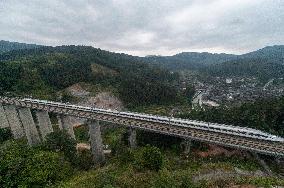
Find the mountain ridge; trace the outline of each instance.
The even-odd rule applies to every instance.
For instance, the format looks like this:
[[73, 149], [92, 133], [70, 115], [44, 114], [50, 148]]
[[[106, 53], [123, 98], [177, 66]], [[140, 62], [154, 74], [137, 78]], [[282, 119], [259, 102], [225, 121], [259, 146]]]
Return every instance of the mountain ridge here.
[[0, 53], [3, 53], [15, 50], [28, 49], [36, 48], [41, 47], [42, 47], [42, 45], [32, 44], [23, 43], [17, 42], [12, 42], [4, 40], [0, 40]]
[[[250, 52], [245, 54], [239, 55], [221, 53], [197, 52], [183, 52], [170, 56], [150, 56], [142, 57], [134, 56], [123, 53], [110, 52], [89, 46], [78, 46], [72, 45], [68, 46], [65, 45], [54, 47], [46, 46], [26, 46], [29, 48], [27, 49], [12, 50], [5, 53], [0, 53], [0, 61], [17, 59], [23, 56], [43, 54], [48, 52], [52, 53], [57, 52], [66, 52], [78, 55], [84, 54], [88, 56], [91, 54], [101, 54], [94, 59], [100, 63], [116, 69], [123, 67], [132, 66], [138, 63], [145, 63], [151, 66], [155, 66], [169, 71], [178, 72], [186, 70], [193, 71], [197, 71], [200, 73], [204, 73], [215, 76], [250, 76], [268, 79], [274, 77], [281, 77], [284, 72], [284, 45], [279, 45], [267, 46], [258, 50]], [[120, 63], [115, 65], [114, 63], [119, 61]], [[132, 62], [127, 64], [122, 62]]]
[[[229, 53], [213, 53], [204, 51], [204, 52], [185, 51], [172, 55], [148, 55], [144, 57], [141, 57], [133, 55], [125, 54], [126, 53], [109, 52], [112, 53], [121, 54], [134, 57], [143, 58], [162, 57], [168, 58], [171, 57], [182, 57], [198, 55], [206, 56], [207, 55], [212, 56], [216, 55], [217, 56], [229, 56], [233, 57], [250, 56], [253, 54], [262, 54], [266, 52], [274, 52], [272, 51], [276, 49], [284, 55], [284, 45], [272, 45], [270, 46], [266, 46], [262, 48], [249, 52], [240, 55]], [[5, 46], [3, 45], [11, 46], [10, 49], [5, 51], [5, 52], [13, 50], [29, 49], [37, 47], [52, 47], [50, 46], [49, 46], [34, 44], [18, 42], [13, 42], [4, 40], [0, 40], [0, 53], [4, 51], [3, 50], [1, 51], [1, 47]], [[92, 47], [96, 49], [100, 49], [101, 48], [96, 48], [92, 46], [82, 45], [60, 45], [55, 47], [66, 46], [77, 46]], [[109, 50], [105, 50], [103, 51], [107, 51]], [[16, 46], [19, 45], [19, 47]]]

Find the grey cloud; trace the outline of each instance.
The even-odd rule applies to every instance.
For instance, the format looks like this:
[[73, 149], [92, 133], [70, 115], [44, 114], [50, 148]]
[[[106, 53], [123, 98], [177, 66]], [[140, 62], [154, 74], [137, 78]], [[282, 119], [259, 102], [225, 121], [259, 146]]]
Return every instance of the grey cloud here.
[[0, 39], [49, 45], [76, 44], [91, 45], [112, 51], [124, 52], [136, 55], [158, 54], [167, 55], [184, 51], [204, 51], [219, 52], [242, 53], [269, 45], [284, 43], [284, 2], [279, 0], [196, 0], [81, 0], [0, 0]]

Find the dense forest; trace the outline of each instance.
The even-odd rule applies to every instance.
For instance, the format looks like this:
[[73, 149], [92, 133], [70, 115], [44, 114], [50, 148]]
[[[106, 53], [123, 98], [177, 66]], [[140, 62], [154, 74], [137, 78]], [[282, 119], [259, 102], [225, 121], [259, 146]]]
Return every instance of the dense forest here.
[[244, 59], [240, 59], [224, 63], [206, 68], [207, 73], [214, 76], [230, 76], [251, 77], [255, 77], [261, 80], [266, 81], [269, 79], [274, 78], [279, 78], [283, 77], [284, 73], [284, 59], [278, 58], [268, 59], [270, 58], [263, 58], [251, 59], [246, 58]]
[[[170, 103], [178, 99], [178, 91], [174, 83], [178, 81], [178, 74], [170, 72], [153, 65], [148, 64], [142, 61], [137, 57], [121, 54], [113, 53], [91, 47], [83, 46], [61, 46], [59, 47], [44, 47], [32, 49], [18, 50], [11, 51], [0, 55], [0, 87], [3, 94], [8, 92], [17, 95], [31, 95], [35, 97], [52, 99], [54, 93], [67, 87], [79, 82], [85, 82], [93, 84], [100, 84], [104, 86], [111, 86], [116, 88], [125, 103], [131, 105], [159, 104], [166, 103]], [[113, 71], [115, 74], [105, 74], [99, 71], [94, 71], [92, 68], [95, 64]]]
[[[152, 88], [153, 84], [159, 86], [163, 91], [159, 89], [148, 93], [158, 92], [159, 96], [166, 96], [167, 99], [174, 98], [173, 93], [177, 92], [176, 89], [168, 86], [178, 80], [178, 75], [169, 72], [178, 72], [182, 70], [197, 71], [199, 75], [214, 76], [240, 76], [255, 77], [265, 82], [270, 78], [283, 77], [284, 73], [284, 46], [270, 46], [256, 51], [241, 55], [185, 52], [171, 56], [153, 56], [139, 57], [123, 54], [113, 53], [91, 47], [81, 46], [42, 47], [33, 45], [1, 41], [4, 53], [0, 53], [2, 85], [1, 84], [2, 91], [20, 92], [25, 88], [17, 89], [20, 85], [26, 86], [24, 83], [15, 83], [15, 80], [22, 81], [18, 78], [24, 78], [33, 80], [37, 79], [40, 83], [34, 83], [33, 88], [26, 88], [30, 91], [33, 90], [33, 96], [44, 88], [46, 92], [63, 88], [77, 82], [94, 82], [115, 85], [122, 93], [122, 88], [127, 88], [121, 96], [125, 98], [129, 98], [126, 94], [135, 94], [138, 98], [131, 99], [131, 103], [137, 104], [141, 102], [141, 95], [146, 95], [138, 88]], [[99, 64], [120, 74], [103, 74], [98, 71], [93, 75], [90, 66], [92, 64]], [[149, 96], [142, 98], [149, 103], [161, 103], [160, 99], [156, 100], [154, 96]], [[13, 74], [14, 78], [7, 78], [4, 82], [2, 75], [9, 74]], [[128, 88], [129, 86], [133, 87], [133, 91]], [[6, 72], [7, 69], [13, 72]], [[48, 75], [56, 75], [55, 77]], [[12, 84], [14, 88], [10, 88]]]
[[269, 46], [271, 47], [266, 47], [257, 51], [248, 53], [240, 56], [236, 59], [211, 66], [207, 68], [207, 72], [213, 75], [218, 76], [222, 75], [227, 76], [252, 76], [260, 79], [261, 80], [267, 80], [271, 78], [279, 77], [283, 77], [284, 73], [284, 46]]

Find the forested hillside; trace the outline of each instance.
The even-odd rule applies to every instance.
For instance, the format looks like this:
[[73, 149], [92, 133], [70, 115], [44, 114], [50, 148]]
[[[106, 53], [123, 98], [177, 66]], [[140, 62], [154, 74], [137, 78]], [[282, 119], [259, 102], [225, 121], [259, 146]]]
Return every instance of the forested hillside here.
[[206, 68], [207, 72], [215, 76], [251, 76], [256, 77], [262, 80], [266, 80], [270, 78], [280, 77], [284, 77], [284, 46], [269, 46], [271, 47], [266, 47], [257, 51], [245, 54], [240, 56], [236, 59], [215, 65], [210, 66]]
[[170, 69], [168, 70], [178, 71], [186, 69], [193, 70], [198, 70], [201, 68], [207, 67], [208, 65], [212, 65], [228, 61], [234, 59], [238, 58], [237, 57], [236, 55], [228, 54], [214, 54], [205, 52], [201, 53], [193, 52], [184, 52], [171, 56], [150, 56], [145, 58], [151, 63], [154, 63], [165, 68]]
[[[91, 47], [81, 46], [62, 46], [58, 47], [45, 47], [7, 52], [0, 55], [0, 84], [1, 92], [9, 92], [18, 95], [31, 95], [35, 97], [46, 98], [52, 98], [55, 92], [65, 88], [73, 84], [80, 82], [85, 82], [93, 84], [100, 84], [104, 86], [110, 86], [116, 89], [123, 100], [128, 104], [136, 105], [170, 103], [178, 99], [178, 94], [177, 90], [173, 85], [178, 79], [178, 75], [169, 73], [168, 71], [146, 64], [137, 57], [121, 54], [113, 53]], [[116, 72], [116, 74], [105, 74], [102, 72], [92, 70], [92, 63]]]
[[172, 71], [192, 70], [214, 76], [250, 76], [259, 78], [265, 80], [276, 77], [283, 77], [284, 73], [284, 45], [279, 45], [277, 46], [269, 46], [259, 50], [242, 55], [220, 54], [203, 53], [185, 52], [171, 56], [150, 56], [145, 58], [149, 63], [153, 63]]
[[282, 58], [283, 60], [284, 56], [284, 45], [276, 45], [272, 46], [268, 46], [253, 52], [252, 52], [242, 55], [243, 58], [271, 58], [269, 59]]
[[31, 44], [20, 43], [16, 42], [12, 42], [1, 40], [0, 43], [0, 53], [6, 52], [14, 50], [25, 49], [30, 49], [40, 47], [39, 45]]
[[206, 71], [210, 74], [214, 76], [240, 76], [238, 77], [247, 76], [256, 77], [260, 79], [265, 81], [271, 78], [275, 78], [283, 77], [284, 75], [284, 59], [282, 58], [275, 57], [273, 58], [243, 58], [227, 62], [217, 65], [211, 66], [206, 68]]
[[[279, 78], [284, 76], [284, 46], [278, 46], [267, 47], [254, 52], [238, 56], [227, 54], [193, 53], [182, 53], [172, 56], [158, 56], [138, 57], [125, 54], [114, 53], [86, 46], [72, 46], [44, 47], [22, 44], [17, 48], [33, 48], [29, 49], [14, 50], [3, 53], [0, 53], [0, 88], [2, 93], [9, 92], [18, 95], [30, 95], [41, 98], [54, 98], [56, 92], [79, 82], [86, 82], [94, 85], [99, 84], [104, 87], [112, 86], [119, 94], [121, 99], [131, 106], [153, 104], [162, 104], [175, 102], [179, 100], [183, 97], [178, 91], [177, 85], [179, 78], [177, 73], [181, 70], [192, 70], [197, 71], [199, 75], [224, 76], [256, 77], [265, 82], [271, 78]], [[11, 47], [15, 43], [8, 43]], [[100, 70], [109, 70], [107, 73]]]

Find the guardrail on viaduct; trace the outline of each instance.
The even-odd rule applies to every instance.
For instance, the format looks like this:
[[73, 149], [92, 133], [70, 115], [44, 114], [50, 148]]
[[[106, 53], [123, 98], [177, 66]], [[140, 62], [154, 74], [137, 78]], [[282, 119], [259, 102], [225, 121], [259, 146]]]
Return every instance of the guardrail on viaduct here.
[[[59, 128], [67, 130], [71, 137], [75, 138], [73, 129], [69, 118], [72, 116], [88, 119], [91, 147], [92, 152], [97, 163], [101, 163], [104, 159], [101, 135], [99, 121], [109, 122], [124, 125], [130, 127], [130, 135], [129, 139], [131, 147], [135, 147], [136, 143], [135, 140], [136, 134], [135, 129], [140, 129], [174, 136], [184, 138], [187, 144], [190, 139], [241, 149], [271, 155], [282, 157], [284, 156], [284, 145], [283, 138], [277, 137], [278, 141], [271, 140], [260, 137], [239, 135], [229, 131], [223, 132], [219, 132], [209, 127], [207, 129], [201, 127], [191, 126], [195, 122], [191, 120], [184, 120], [173, 118], [149, 115], [127, 112], [122, 112], [86, 107], [67, 104], [48, 101], [28, 99], [23, 99], [0, 97], [0, 127], [10, 127], [15, 139], [19, 138], [26, 137], [30, 145], [34, 145], [44, 140], [45, 136], [53, 131], [52, 125], [48, 113], [57, 113]], [[253, 131], [258, 134], [263, 132], [254, 129], [244, 128], [244, 130]], [[36, 122], [32, 116], [31, 109], [35, 109]], [[238, 129], [238, 127], [223, 125], [227, 129]], [[201, 122], [201, 125], [208, 124], [216, 125], [217, 124]]]

